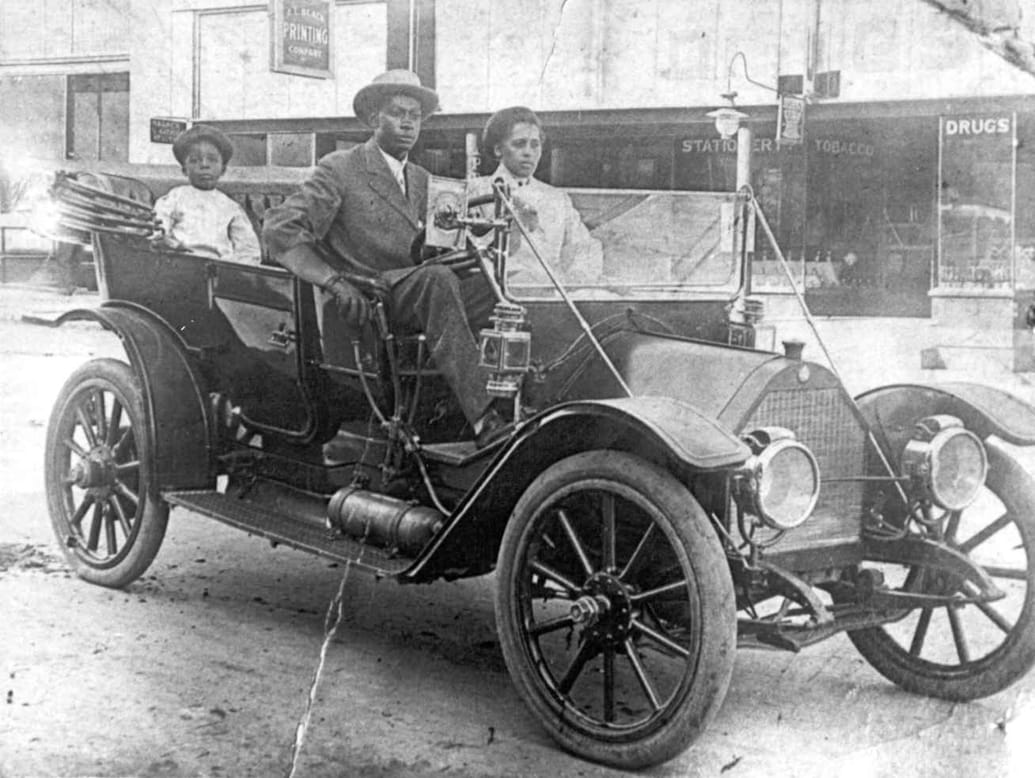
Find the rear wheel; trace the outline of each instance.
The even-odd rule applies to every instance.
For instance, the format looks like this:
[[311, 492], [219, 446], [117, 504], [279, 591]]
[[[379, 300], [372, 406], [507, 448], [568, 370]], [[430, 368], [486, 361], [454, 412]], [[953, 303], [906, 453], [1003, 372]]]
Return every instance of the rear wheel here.
[[687, 489], [665, 471], [635, 456], [615, 451], [592, 451], [572, 456], [551, 466], [530, 485], [516, 506], [506, 530], [499, 555], [496, 615], [504, 657], [519, 693], [543, 725], [563, 747], [583, 757], [615, 766], [634, 768], [659, 763], [680, 753], [704, 730], [722, 704], [732, 671], [736, 641], [735, 607], [732, 583], [723, 552], [704, 512]]
[[[971, 506], [946, 518], [945, 543], [980, 565], [1006, 597], [991, 603], [961, 603], [917, 609], [893, 624], [847, 633], [866, 660], [885, 677], [911, 692], [963, 702], [1000, 692], [1025, 674], [1035, 663], [1035, 483], [1013, 456], [994, 443], [988, 443], [989, 469], [984, 491]], [[931, 569], [914, 566], [887, 566], [881, 570], [890, 584], [906, 590], [948, 596], [973, 594], [972, 585]]]
[[152, 461], [141, 388], [129, 365], [113, 359], [96, 359], [84, 365], [69, 377], [59, 394], [47, 430], [45, 478], [52, 527], [68, 561], [78, 575], [94, 584], [121, 588], [139, 577], [152, 562], [163, 540], [167, 524], [168, 506], [156, 495], [152, 478]]

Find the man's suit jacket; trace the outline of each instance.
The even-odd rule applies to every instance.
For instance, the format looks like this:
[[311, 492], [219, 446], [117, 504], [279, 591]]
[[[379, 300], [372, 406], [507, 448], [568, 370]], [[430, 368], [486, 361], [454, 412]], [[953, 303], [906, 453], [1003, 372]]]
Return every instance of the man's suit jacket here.
[[372, 137], [365, 143], [348, 150], [333, 152], [322, 158], [314, 171], [297, 192], [265, 214], [263, 235], [271, 257], [275, 258], [300, 245], [308, 245], [319, 251], [327, 261], [341, 270], [370, 276], [387, 274], [390, 284], [415, 266], [410, 256], [411, 243], [421, 228], [426, 207], [428, 171], [413, 163], [406, 163], [407, 196], [403, 192]]

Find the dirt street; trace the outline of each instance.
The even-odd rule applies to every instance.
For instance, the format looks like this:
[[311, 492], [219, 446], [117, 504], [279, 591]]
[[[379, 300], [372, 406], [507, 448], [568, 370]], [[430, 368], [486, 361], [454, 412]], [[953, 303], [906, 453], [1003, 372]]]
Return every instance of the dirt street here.
[[[617, 774], [560, 752], [517, 698], [502, 662], [494, 628], [491, 579], [409, 588], [373, 579], [296, 551], [270, 548], [269, 544], [177, 508], [158, 558], [143, 578], [122, 592], [88, 585], [69, 574], [50, 532], [43, 491], [43, 442], [50, 406], [66, 376], [89, 356], [120, 355], [118, 341], [85, 324], [54, 330], [19, 322], [19, 294], [3, 288], [0, 322], [0, 628], [0, 776], [288, 776], [292, 769], [292, 749], [320, 659], [327, 605], [343, 586], [343, 620], [327, 650], [294, 774], [301, 776], [600, 776]], [[909, 696], [867, 666], [842, 635], [800, 654], [741, 651], [726, 704], [712, 727], [690, 752], [646, 774], [660, 776], [1028, 776], [1035, 761], [1035, 674], [996, 697], [965, 705]]]

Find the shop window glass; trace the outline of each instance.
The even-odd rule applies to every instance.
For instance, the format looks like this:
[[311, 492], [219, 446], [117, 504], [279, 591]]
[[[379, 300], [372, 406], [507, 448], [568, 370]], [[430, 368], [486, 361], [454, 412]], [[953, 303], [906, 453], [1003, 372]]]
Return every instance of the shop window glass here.
[[1016, 116], [1011, 114], [942, 116], [940, 135], [942, 159], [939, 180], [939, 223], [938, 284], [945, 288], [963, 288], [1010, 289], [1013, 281], [1014, 205], [1014, 177]]
[[537, 175], [556, 186], [620, 189], [671, 189], [672, 163], [670, 140], [630, 139], [620, 143], [588, 143], [583, 140], [558, 140], [544, 157]]
[[1035, 289], [1035, 114], [1020, 114], [1018, 118], [1017, 132], [1018, 136], [1015, 180], [1017, 185], [1015, 200], [1016, 227], [1015, 231], [1016, 273], [1015, 284], [1018, 289]]
[[269, 136], [270, 165], [292, 167], [307, 167], [313, 165], [313, 135], [309, 133], [276, 133]]
[[248, 167], [265, 166], [267, 162], [267, 134], [229, 134], [234, 146], [234, 154], [230, 164], [241, 167]]
[[72, 75], [68, 77], [67, 114], [68, 128], [66, 154], [71, 159], [98, 161], [128, 161], [129, 113], [129, 73], [111, 74]]

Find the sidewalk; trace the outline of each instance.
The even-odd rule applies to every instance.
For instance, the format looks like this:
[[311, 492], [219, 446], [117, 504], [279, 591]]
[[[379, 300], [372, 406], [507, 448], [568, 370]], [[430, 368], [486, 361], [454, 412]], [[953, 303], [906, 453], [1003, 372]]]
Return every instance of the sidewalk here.
[[[874, 387], [901, 382], [936, 383], [970, 381], [998, 387], [1035, 405], [1035, 374], [1013, 372], [1013, 333], [974, 328], [941, 326], [926, 318], [858, 317], [813, 317], [816, 327], [844, 384], [853, 395]], [[781, 340], [793, 338], [805, 342], [804, 358], [827, 365], [828, 361], [806, 319], [776, 321], [776, 350], [782, 350]]]
[[100, 297], [98, 293], [79, 288], [71, 295], [50, 287], [27, 284], [0, 284], [0, 321], [23, 321], [25, 317], [34, 317], [53, 319], [66, 311], [78, 308], [93, 308], [100, 306]]
[[[859, 317], [814, 317], [817, 329], [846, 387], [853, 395], [877, 386], [901, 382], [940, 383], [954, 381], [971, 381], [998, 387], [1035, 405], [1035, 373], [1015, 373], [1012, 369], [1012, 333], [940, 326], [925, 318]], [[28, 316], [50, 321], [69, 309], [97, 307], [101, 302], [98, 293], [82, 290], [70, 295], [45, 287], [22, 285], [1, 285], [0, 290], [0, 321], [25, 321]], [[829, 364], [816, 336], [804, 318], [796, 319], [785, 318], [773, 321], [775, 349], [782, 352], [781, 340], [798, 339], [805, 343], [804, 359], [825, 365]], [[923, 352], [934, 348], [945, 368], [924, 367]], [[763, 330], [759, 341], [768, 337]]]

